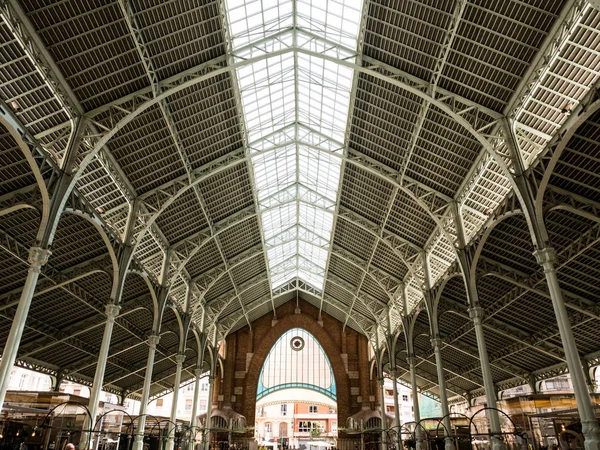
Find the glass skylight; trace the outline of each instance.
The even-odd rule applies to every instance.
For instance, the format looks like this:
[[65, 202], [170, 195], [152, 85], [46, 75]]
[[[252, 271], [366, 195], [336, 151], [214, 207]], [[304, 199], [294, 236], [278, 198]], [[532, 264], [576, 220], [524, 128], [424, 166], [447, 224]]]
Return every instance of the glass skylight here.
[[276, 289], [297, 277], [318, 290], [322, 290], [330, 247], [341, 174], [341, 163], [350, 102], [350, 93], [354, 72], [346, 66], [295, 50], [303, 49], [353, 61], [356, 55], [362, 0], [293, 0], [283, 1], [261, 0], [226, 0], [230, 45], [234, 60], [239, 61], [284, 51], [236, 70], [246, 127], [249, 153], [251, 157], [260, 218], [266, 246], [272, 289]]

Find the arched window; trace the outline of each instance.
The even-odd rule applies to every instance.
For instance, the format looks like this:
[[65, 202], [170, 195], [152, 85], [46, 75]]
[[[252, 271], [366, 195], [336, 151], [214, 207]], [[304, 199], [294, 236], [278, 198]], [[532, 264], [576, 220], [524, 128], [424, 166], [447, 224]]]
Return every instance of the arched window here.
[[332, 399], [337, 401], [335, 382], [330, 362], [323, 349], [314, 336], [304, 329], [294, 328], [283, 334], [273, 346], [264, 362], [259, 379], [257, 391], [257, 400], [277, 390], [291, 388], [304, 388], [311, 389], [326, 395]]

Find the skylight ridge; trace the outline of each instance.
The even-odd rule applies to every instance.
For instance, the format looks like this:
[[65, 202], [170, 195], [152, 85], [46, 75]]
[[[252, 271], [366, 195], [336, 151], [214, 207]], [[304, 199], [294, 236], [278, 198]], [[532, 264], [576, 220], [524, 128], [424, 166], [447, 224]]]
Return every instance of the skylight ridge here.
[[[256, 63], [237, 69], [236, 73], [249, 145], [257, 204], [266, 250], [272, 290], [276, 289], [297, 278], [319, 291], [323, 290], [325, 273], [330, 250], [341, 172], [343, 150], [350, 105], [350, 92], [354, 74], [353, 70], [326, 59], [300, 52], [291, 52], [280, 55], [274, 55]], [[262, 0], [226, 0], [230, 43], [234, 59], [241, 60], [252, 56], [300, 46], [325, 53], [334, 51], [350, 58], [356, 57], [362, 2], [297, 0], [282, 1]], [[252, 39], [259, 41], [259, 45], [252, 46]], [[280, 33], [288, 28], [290, 33]]]

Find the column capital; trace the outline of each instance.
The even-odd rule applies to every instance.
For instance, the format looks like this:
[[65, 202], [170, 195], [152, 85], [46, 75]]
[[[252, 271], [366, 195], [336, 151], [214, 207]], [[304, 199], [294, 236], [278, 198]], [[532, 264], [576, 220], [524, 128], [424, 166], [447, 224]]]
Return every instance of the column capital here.
[[439, 337], [433, 337], [435, 338], [431, 338], [431, 344], [433, 349], [436, 350], [440, 350], [443, 342], [441, 338]]
[[595, 420], [582, 421], [582, 433], [586, 439], [586, 440], [595, 441], [595, 448], [598, 448], [598, 444], [600, 443], [600, 424]]
[[180, 353], [178, 353], [175, 357], [176, 364], [179, 366], [181, 366], [185, 360], [185, 355]]
[[46, 264], [51, 254], [50, 250], [39, 247], [30, 247], [29, 252], [28, 261], [32, 268], [36, 270], [40, 270], [42, 266]]
[[484, 317], [484, 311], [482, 307], [480, 306], [473, 306], [475, 307], [471, 307], [468, 309], [469, 317], [477, 324], [483, 323], [482, 322]]
[[541, 265], [550, 264], [554, 264], [558, 262], [558, 257], [556, 251], [553, 247], [545, 247], [547, 248], [540, 249], [533, 252], [537, 262]]
[[105, 313], [107, 317], [109, 320], [113, 320], [117, 317], [120, 311], [121, 307], [118, 305], [111, 303], [110, 303], [106, 305]]
[[196, 378], [200, 378], [203, 372], [202, 369], [198, 367], [194, 369], [194, 374]]
[[156, 349], [160, 339], [160, 335], [154, 334], [152, 334], [148, 336], [148, 344], [151, 348]]

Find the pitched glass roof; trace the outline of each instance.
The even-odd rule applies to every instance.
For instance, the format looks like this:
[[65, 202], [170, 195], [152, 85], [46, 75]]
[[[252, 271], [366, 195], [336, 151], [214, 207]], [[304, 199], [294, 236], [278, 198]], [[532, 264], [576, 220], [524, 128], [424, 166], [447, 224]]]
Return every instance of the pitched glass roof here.
[[[341, 157], [343, 153], [353, 77], [353, 71], [334, 62], [300, 52], [285, 52], [240, 68], [236, 71], [247, 135], [248, 151], [251, 156], [255, 187], [270, 272], [271, 288], [276, 289], [296, 277], [322, 291], [330, 247], [341, 174]], [[226, 0], [230, 50], [235, 61], [291, 48], [303, 48], [351, 60], [355, 59], [362, 6], [362, 1], [350, 0], [313, 1], [309, 0], [274, 1], [270, 0]]]

